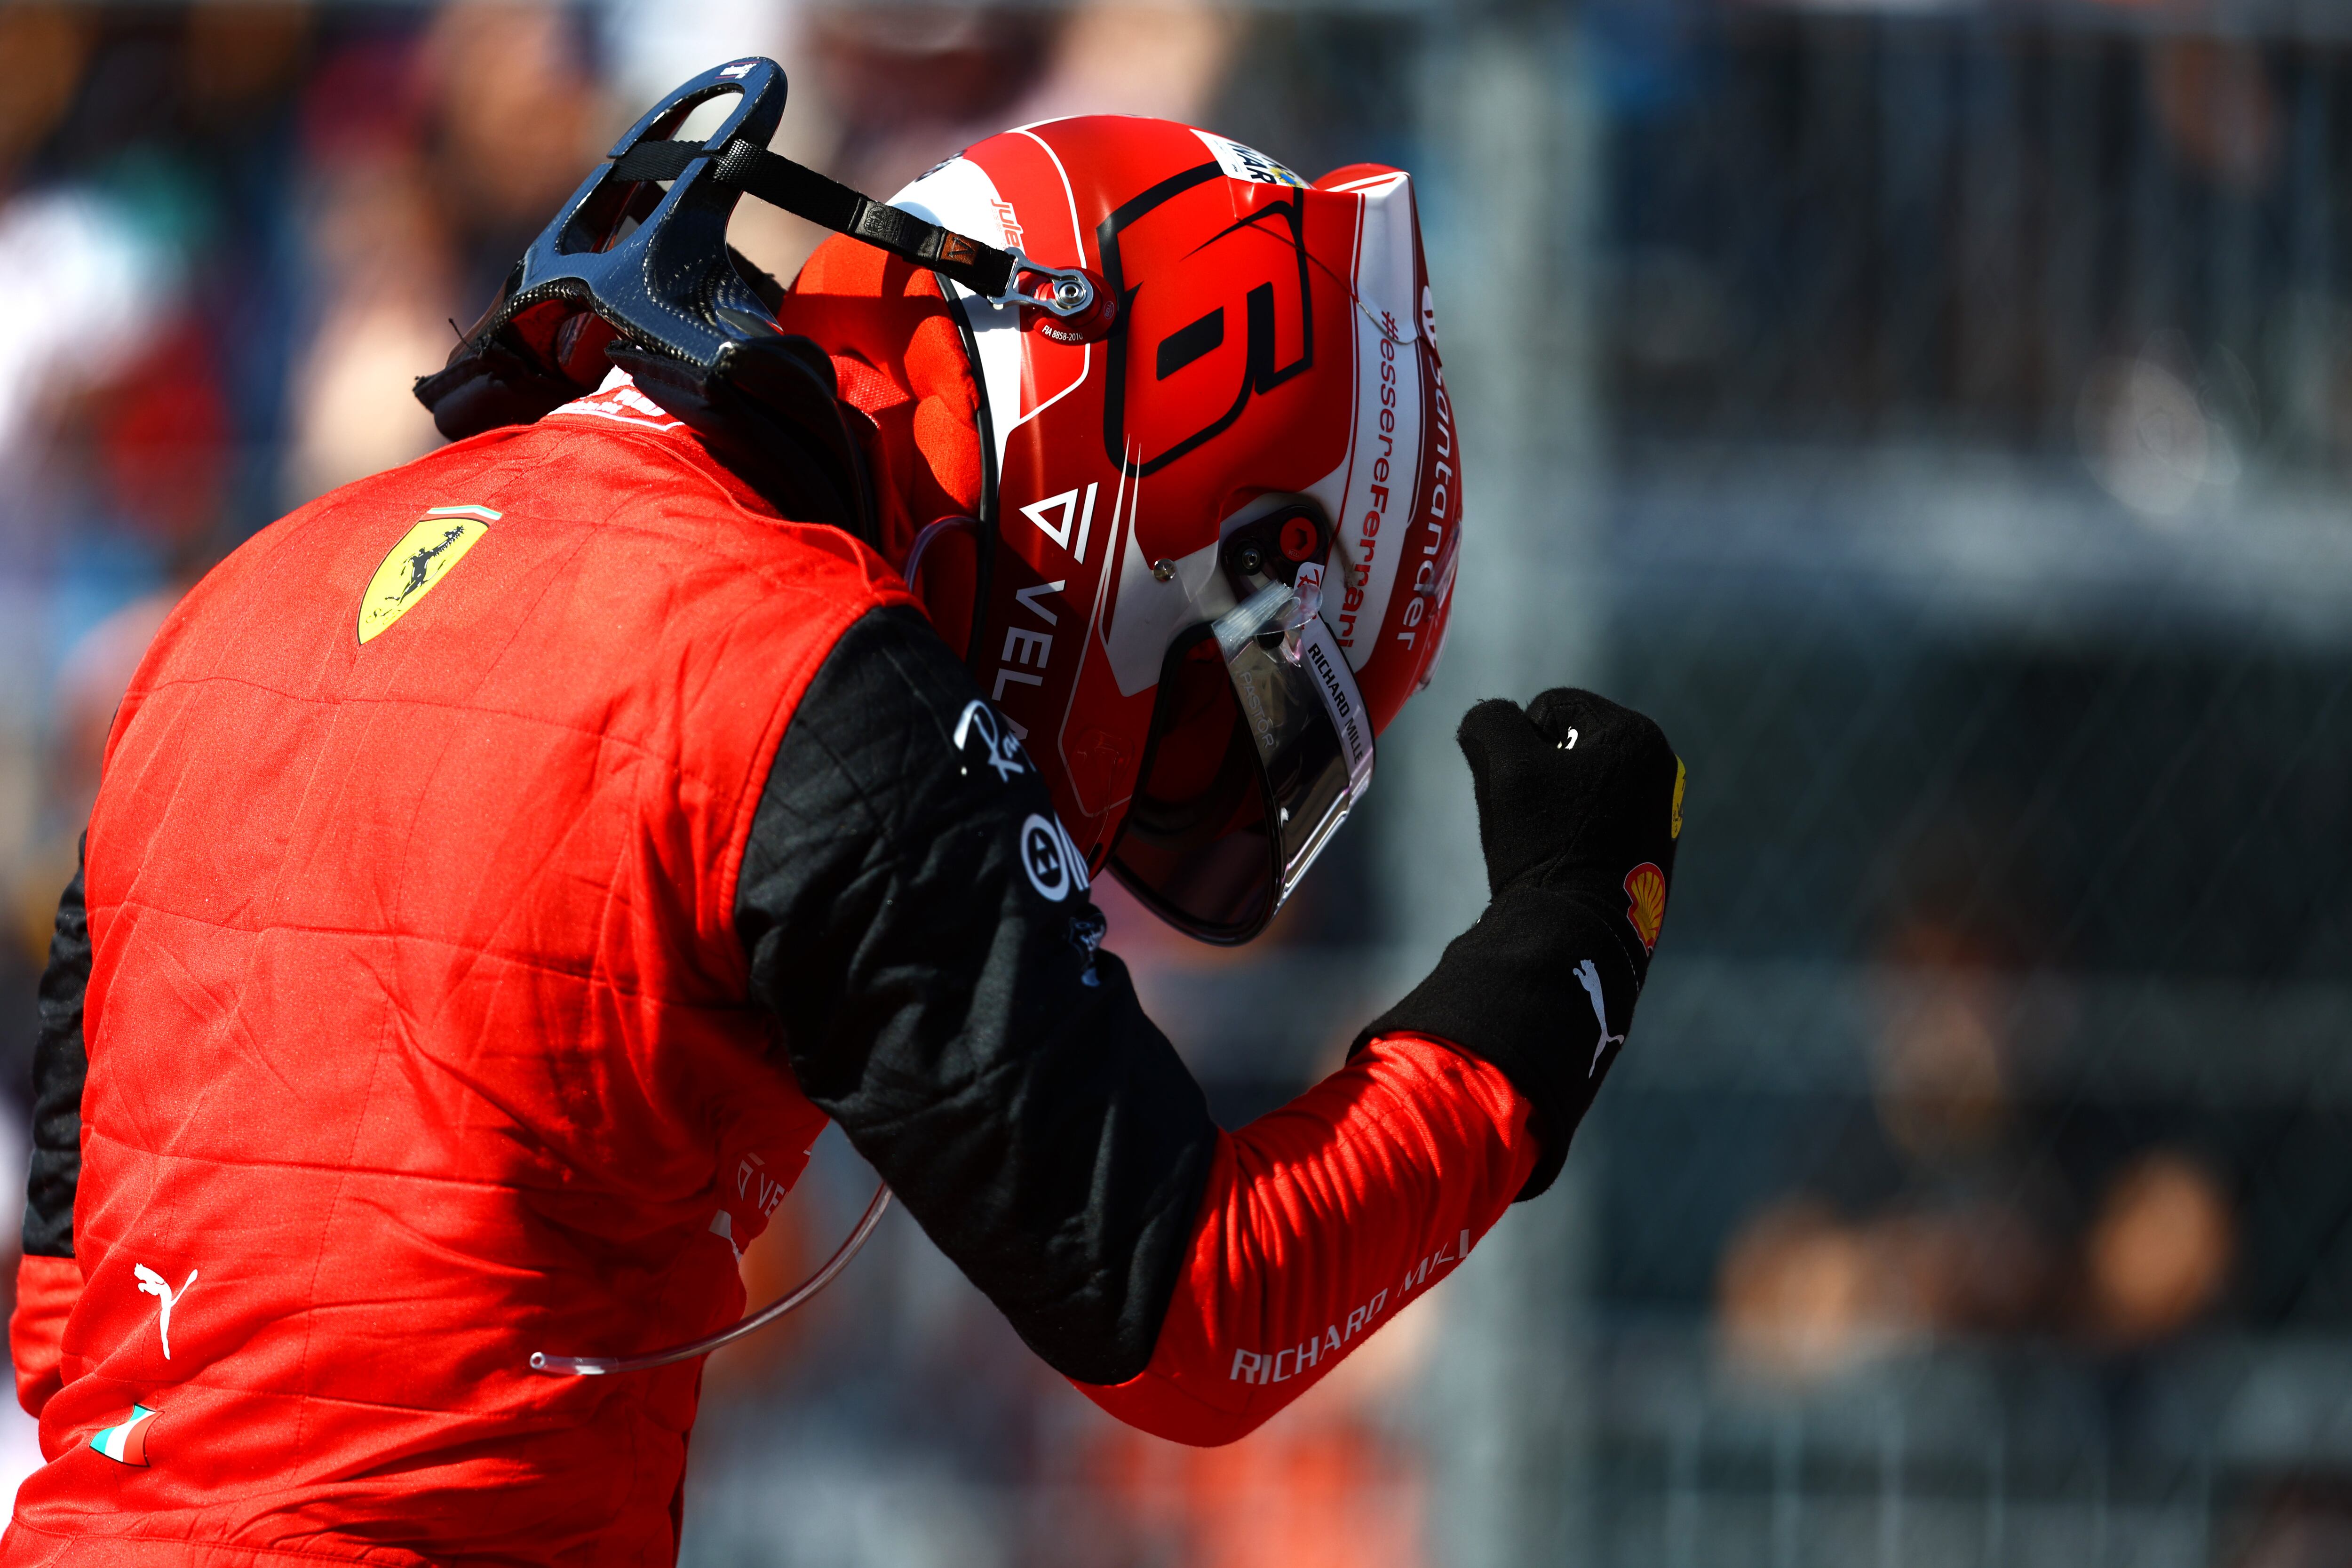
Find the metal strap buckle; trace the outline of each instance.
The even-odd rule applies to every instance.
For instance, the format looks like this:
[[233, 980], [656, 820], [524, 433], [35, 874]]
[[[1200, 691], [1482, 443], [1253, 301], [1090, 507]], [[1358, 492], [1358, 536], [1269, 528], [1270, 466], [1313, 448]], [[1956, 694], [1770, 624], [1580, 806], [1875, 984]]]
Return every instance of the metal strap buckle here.
[[[1004, 292], [988, 299], [991, 304], [1022, 306], [1040, 309], [1058, 318], [1068, 319], [1084, 314], [1095, 302], [1095, 283], [1082, 269], [1052, 268], [1031, 260], [1017, 246], [1004, 248], [1012, 262]], [[1047, 285], [1044, 293], [1036, 293], [1024, 287], [1025, 279], [1042, 279]]]

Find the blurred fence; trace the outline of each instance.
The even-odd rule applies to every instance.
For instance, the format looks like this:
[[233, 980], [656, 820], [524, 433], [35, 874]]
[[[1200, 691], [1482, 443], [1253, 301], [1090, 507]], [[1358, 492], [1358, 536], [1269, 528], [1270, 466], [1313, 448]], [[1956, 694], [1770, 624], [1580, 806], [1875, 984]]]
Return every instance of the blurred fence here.
[[[2333, 36], [2263, 31], [2259, 9], [2224, 11], [2222, 30], [2149, 26], [2181, 14], [2160, 7], [1949, 7], [1903, 16], [1670, 6], [1624, 9], [1622, 53], [1645, 67], [1622, 98], [1613, 195], [1624, 310], [1612, 406], [1629, 431], [1807, 439], [1929, 436], [2071, 448], [2079, 438], [2137, 500], [2178, 506], [2166, 483], [2227, 487], [2244, 465], [2341, 455], [2347, 43], [2340, 8], [2305, 7]], [[2167, 475], [2124, 476], [2117, 406], [2181, 414]], [[2135, 383], [2114, 357], [2141, 356], [2164, 381]]]
[[[176, 396], [127, 426], [77, 403], [1, 460], [0, 653], [24, 677], [0, 703], [0, 871], [15, 903], [43, 900], [87, 782], [68, 765], [109, 622], [344, 466], [404, 456], [401, 396], [604, 126], [709, 58], [772, 48], [794, 69], [797, 156], [883, 190], [987, 128], [1080, 107], [1185, 114], [1312, 171], [1372, 157], [1416, 171], [1447, 367], [1469, 456], [1472, 536], [1440, 680], [1386, 740], [1373, 795], [1277, 931], [1239, 955], [1186, 948], [1116, 906], [1111, 937], [1230, 1123], [1294, 1093], [1475, 913], [1484, 889], [1451, 723], [1470, 699], [1581, 680], [1656, 715], [1690, 768], [1675, 908], [1635, 1033], [1553, 1196], [1514, 1212], [1449, 1285], [1265, 1433], [1221, 1456], [1129, 1439], [1053, 1382], [902, 1217], [808, 1319], [711, 1373], [688, 1514], [694, 1563], [1442, 1564], [2315, 1564], [2352, 1561], [2352, 10], [2324, 4], [1775, 5], [1739, 0], [1588, 0], [1582, 6], [1201, 7], [1039, 11], [725, 5], [51, 8], [81, 22], [0, 38], [0, 74], [37, 41], [68, 85], [47, 130], [12, 142], [37, 94], [0, 92], [0, 239], [51, 233], [133, 281], [173, 213], [174, 283], [223, 353], [136, 361]], [[864, 1199], [856, 1163], [829, 1141], [784, 1232], [818, 1249]], [[506, 148], [506, 183], [457, 179], [479, 147]], [[746, 233], [754, 255], [787, 266], [805, 235]], [[29, 378], [31, 331], [0, 352], [0, 378]], [[0, 969], [22, 1001], [34, 949]], [[226, 468], [173, 466], [211, 439]], [[183, 515], [194, 472], [215, 510]]]
[[2352, 883], [2352, 532], [2336, 492], [2345, 455], [2345, 44], [2339, 14], [2049, 6], [1866, 15], [1727, 6], [1593, 10], [1584, 37], [1608, 132], [1594, 377], [1608, 441], [1609, 680], [1676, 737], [1694, 780], [1674, 936], [1643, 1007], [1643, 1040], [1595, 1120], [1594, 1300], [1591, 1560], [1622, 1563], [2320, 1563], [2352, 1552], [2345, 1486], [2352, 1416], [2352, 1115], [2343, 1095]]
[[[1486, 12], [1426, 35], [1422, 124], [1436, 211], [1482, 237], [1499, 221], [1538, 256], [1494, 262], [1457, 235], [1433, 240], [1449, 366], [1478, 449], [1484, 598], [1433, 703], [1585, 678], [1661, 719], [1692, 770], [1675, 918], [1629, 1054], [1585, 1131], [1561, 1209], [1515, 1214], [1456, 1288], [1452, 1322], [1538, 1335], [1489, 1349], [1443, 1342], [1431, 1378], [1472, 1378], [1491, 1398], [1423, 1405], [1440, 1561], [1655, 1563], [2312, 1563], [2352, 1556], [2352, 1116], [2342, 1067], [2352, 1029], [2352, 525], [2337, 493], [2347, 449], [2345, 18], [2318, 9], [1593, 5], [1570, 23]], [[1258, 985], [1188, 1005], [1228, 1073], [1395, 994], [1455, 921], [1466, 846], [1431, 828], [1461, 778], [1413, 779], [1443, 748], [1442, 713], [1408, 718], [1404, 788], [1369, 808], [1389, 948], [1270, 960]], [[1550, 1506], [1444, 1507], [1480, 1479], [1445, 1455], [1476, 1449]], [[1538, 173], [1514, 187], [1488, 167], [1513, 135]], [[1535, 58], [1550, 102], [1528, 116], [1512, 73]]]

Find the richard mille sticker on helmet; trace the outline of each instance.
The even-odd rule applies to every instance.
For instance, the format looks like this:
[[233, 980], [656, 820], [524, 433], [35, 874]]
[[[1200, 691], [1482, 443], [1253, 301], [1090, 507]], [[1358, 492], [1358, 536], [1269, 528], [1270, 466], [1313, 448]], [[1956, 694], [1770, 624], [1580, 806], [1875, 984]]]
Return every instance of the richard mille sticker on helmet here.
[[359, 612], [357, 636], [362, 646], [383, 633], [425, 596], [502, 515], [498, 511], [479, 505], [461, 504], [433, 507], [392, 547], [368, 584]]
[[1319, 617], [1308, 626], [1301, 646], [1301, 657], [1315, 675], [1317, 689], [1323, 700], [1345, 751], [1349, 774], [1359, 791], [1368, 783], [1373, 757], [1372, 736], [1351, 679], [1343, 679], [1344, 658], [1327, 645], [1328, 631]]

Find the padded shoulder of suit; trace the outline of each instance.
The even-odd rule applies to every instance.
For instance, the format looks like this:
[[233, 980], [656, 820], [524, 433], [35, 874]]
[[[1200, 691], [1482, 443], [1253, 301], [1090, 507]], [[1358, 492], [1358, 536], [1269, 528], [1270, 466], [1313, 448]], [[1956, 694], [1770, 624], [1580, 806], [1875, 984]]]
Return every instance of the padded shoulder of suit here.
[[354, 703], [416, 714], [409, 734], [445, 733], [459, 713], [505, 715], [593, 735], [649, 759], [697, 790], [702, 908], [714, 913], [731, 908], [733, 866], [759, 784], [803, 687], [846, 627], [876, 607], [911, 602], [898, 577], [874, 552], [833, 526], [781, 520], [688, 433], [558, 415], [534, 426], [486, 433], [331, 493], [264, 531], [197, 590], [159, 638], [125, 702], [124, 722], [168, 692], [173, 710], [223, 681], [268, 689], [312, 712], [353, 711]]
[[586, 530], [581, 547], [596, 554], [622, 554], [631, 570], [694, 578], [698, 592], [748, 604], [772, 588], [818, 591], [845, 610], [840, 627], [868, 609], [908, 599], [902, 583], [876, 552], [835, 525], [782, 518], [761, 494], [709, 450], [690, 430], [626, 384], [572, 405], [533, 425], [486, 432], [334, 492], [278, 525], [300, 527], [307, 517], [337, 528], [356, 511], [373, 518], [386, 509], [416, 512], [469, 504], [498, 514], [492, 523], [518, 518]]

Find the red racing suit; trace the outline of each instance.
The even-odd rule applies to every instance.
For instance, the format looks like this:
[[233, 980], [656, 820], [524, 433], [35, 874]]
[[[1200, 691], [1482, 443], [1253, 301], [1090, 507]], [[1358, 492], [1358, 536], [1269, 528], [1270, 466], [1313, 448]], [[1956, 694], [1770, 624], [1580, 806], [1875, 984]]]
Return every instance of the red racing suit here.
[[790, 1187], [829, 1117], [1042, 1357], [1123, 1421], [1192, 1444], [1233, 1440], [1282, 1407], [1468, 1253], [1539, 1165], [1528, 1101], [1495, 1066], [1423, 1037], [1382, 1037], [1286, 1109], [1227, 1133], [1108, 954], [1077, 868], [1043, 868], [1029, 849], [1053, 812], [1044, 785], [880, 555], [835, 528], [787, 521], [660, 408], [622, 385], [530, 426], [497, 430], [325, 497], [261, 532], [202, 583], [167, 621], [126, 696], [44, 984], [34, 1164], [13, 1360], [49, 1462], [23, 1485], [0, 1562], [669, 1563], [698, 1367], [558, 1381], [527, 1370], [532, 1350], [623, 1354], [697, 1336], [742, 1310], [735, 1253]]

